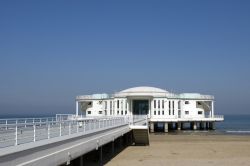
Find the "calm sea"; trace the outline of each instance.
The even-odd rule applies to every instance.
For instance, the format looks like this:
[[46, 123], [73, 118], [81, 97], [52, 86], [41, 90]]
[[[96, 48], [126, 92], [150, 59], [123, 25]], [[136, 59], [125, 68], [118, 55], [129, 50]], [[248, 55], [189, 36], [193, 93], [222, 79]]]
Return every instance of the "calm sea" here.
[[250, 115], [225, 115], [224, 117], [224, 121], [222, 122], [216, 123], [216, 131], [229, 134], [249, 134], [250, 136]]

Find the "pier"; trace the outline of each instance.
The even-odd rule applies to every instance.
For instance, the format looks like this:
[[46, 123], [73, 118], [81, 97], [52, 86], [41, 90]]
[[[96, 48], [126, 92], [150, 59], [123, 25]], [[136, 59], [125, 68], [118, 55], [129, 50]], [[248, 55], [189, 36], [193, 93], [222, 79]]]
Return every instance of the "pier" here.
[[54, 118], [40, 118], [6, 119], [0, 120], [0, 165], [14, 165], [22, 166], [27, 165], [69, 165], [71, 161], [78, 158], [94, 150], [100, 150], [100, 165], [102, 165], [102, 147], [107, 144], [112, 143], [111, 152], [116, 148], [114, 142], [122, 137], [125, 142], [132, 144], [142, 144], [147, 145], [149, 144], [148, 133], [148, 122], [146, 116], [104, 117], [77, 117], [73, 115], [71, 116], [57, 116]]

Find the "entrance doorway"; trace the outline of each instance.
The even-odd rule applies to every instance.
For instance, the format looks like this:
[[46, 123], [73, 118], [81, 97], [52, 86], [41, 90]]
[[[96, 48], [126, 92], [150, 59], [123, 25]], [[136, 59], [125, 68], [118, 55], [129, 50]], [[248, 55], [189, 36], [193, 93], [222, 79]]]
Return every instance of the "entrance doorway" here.
[[149, 111], [149, 101], [147, 100], [133, 100], [133, 115], [147, 115]]

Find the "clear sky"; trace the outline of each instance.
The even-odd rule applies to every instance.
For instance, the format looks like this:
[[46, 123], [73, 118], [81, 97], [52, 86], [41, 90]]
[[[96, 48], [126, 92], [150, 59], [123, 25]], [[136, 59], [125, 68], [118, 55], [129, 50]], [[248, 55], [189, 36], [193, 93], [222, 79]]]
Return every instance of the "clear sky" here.
[[57, 1], [11, 0], [9, 1], [0, 1], [0, 115], [27, 114], [42, 114], [75, 113], [75, 95], [106, 92], [110, 93], [135, 86], [154, 86], [178, 93], [187, 92], [196, 92], [214, 95], [216, 99], [215, 110], [217, 114], [230, 114], [235, 113], [250, 114], [250, 1], [226, 0], [188, 1], [184, 0], [170, 1], [165, 0], [159, 1], [134, 0], [94, 1]]

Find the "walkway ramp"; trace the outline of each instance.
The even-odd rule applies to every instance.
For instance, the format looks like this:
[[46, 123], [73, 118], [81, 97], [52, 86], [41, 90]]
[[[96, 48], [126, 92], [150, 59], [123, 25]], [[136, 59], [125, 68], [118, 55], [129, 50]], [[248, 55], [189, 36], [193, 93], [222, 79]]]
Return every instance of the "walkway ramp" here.
[[131, 127], [129, 128], [131, 128], [133, 132], [134, 142], [137, 145], [149, 145], [149, 135], [148, 124], [148, 120], [147, 116], [134, 116], [133, 124], [129, 126]]
[[149, 145], [149, 134], [148, 127], [146, 126], [131, 126], [131, 128], [133, 131], [134, 141], [136, 145]]

